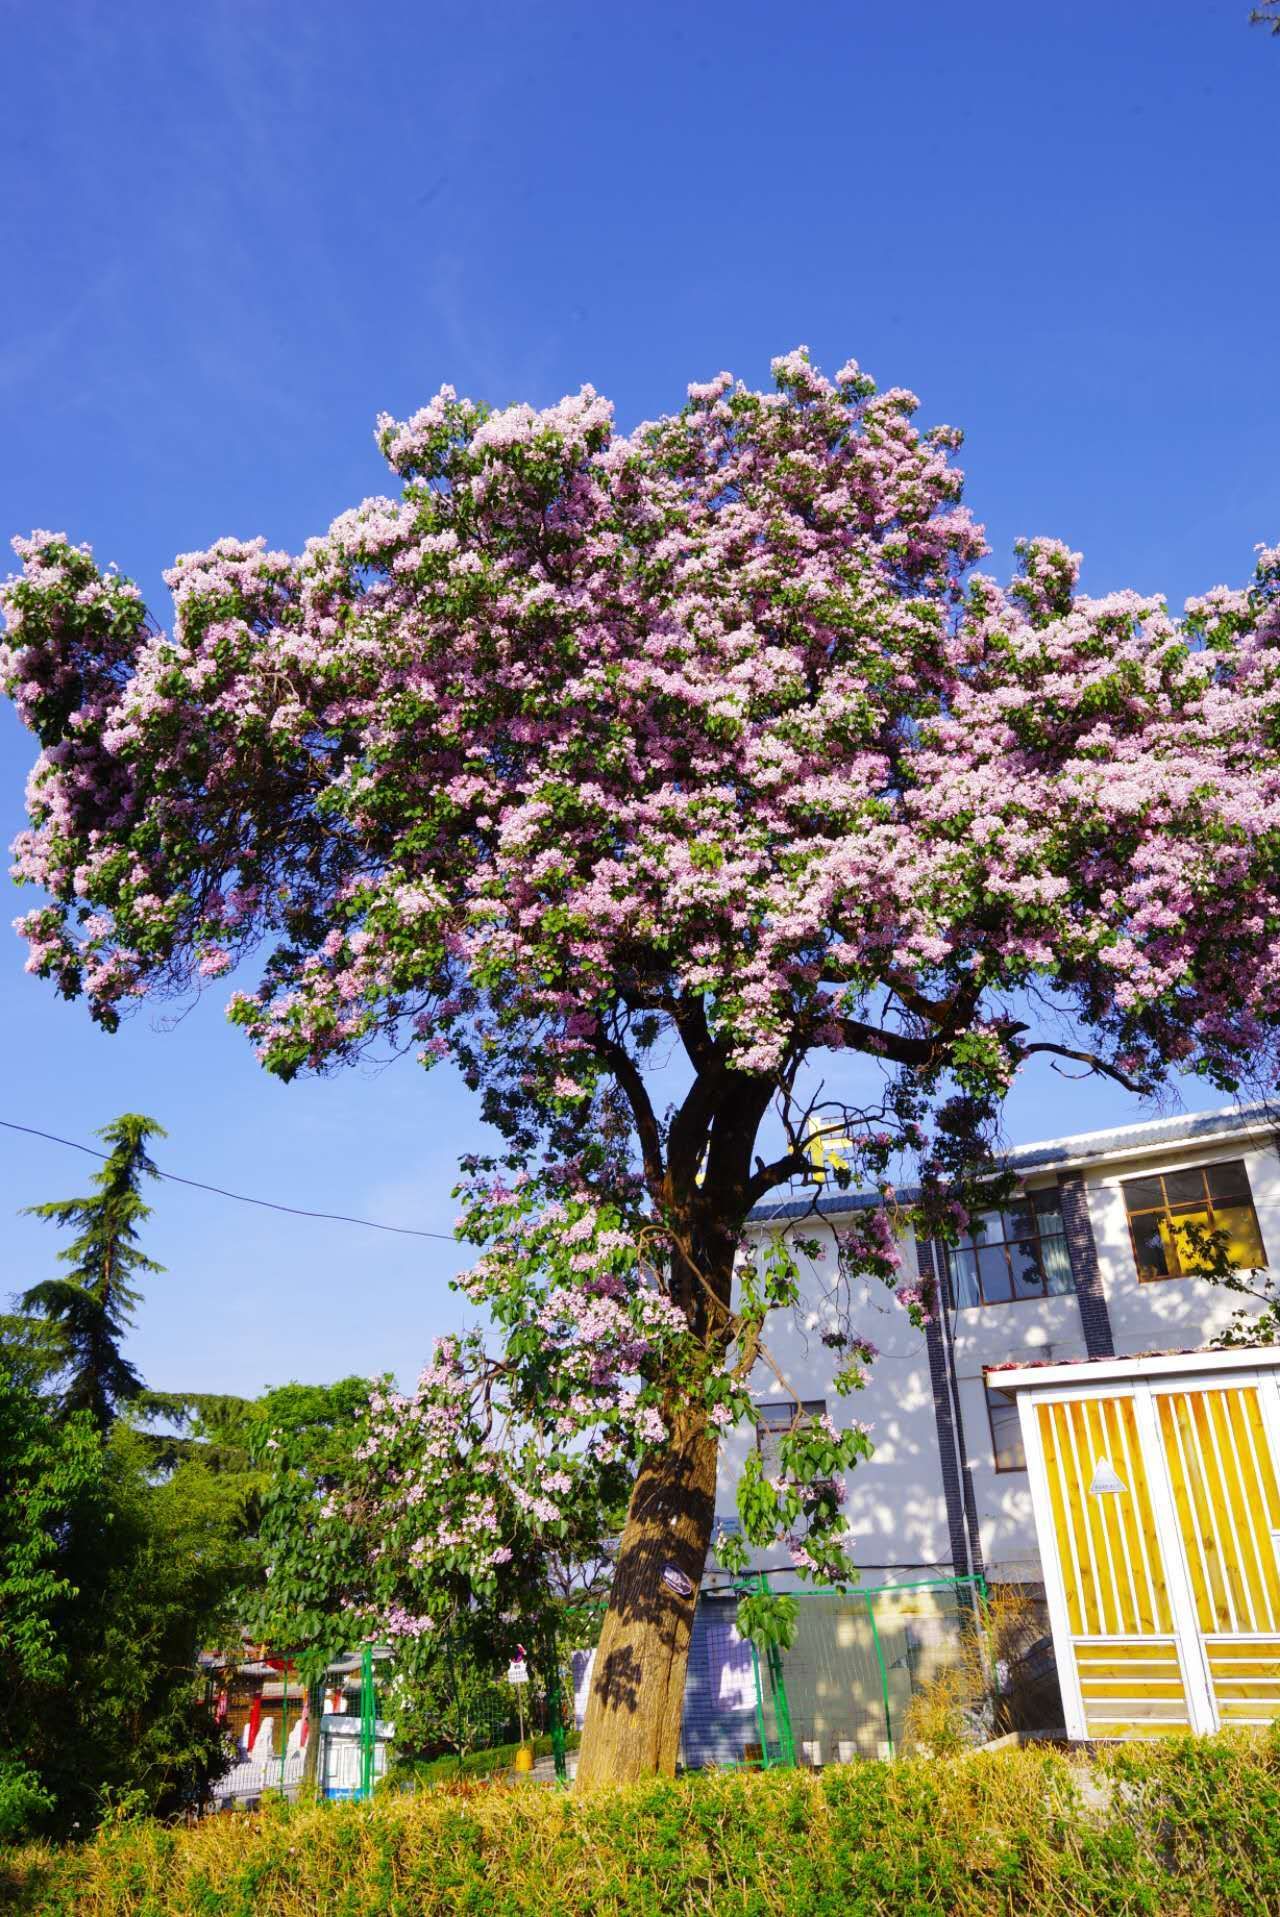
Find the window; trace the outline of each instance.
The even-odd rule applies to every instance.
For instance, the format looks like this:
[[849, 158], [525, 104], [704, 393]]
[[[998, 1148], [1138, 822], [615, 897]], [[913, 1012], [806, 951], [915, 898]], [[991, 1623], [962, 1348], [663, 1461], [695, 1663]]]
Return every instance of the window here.
[[986, 1395], [995, 1469], [999, 1472], [1023, 1471], [1027, 1468], [1016, 1398], [1014, 1394], [987, 1384]]
[[989, 1213], [971, 1221], [970, 1230], [948, 1254], [951, 1306], [958, 1309], [1073, 1292], [1073, 1280], [1057, 1188], [1024, 1195], [1001, 1211]]
[[757, 1442], [766, 1479], [776, 1475], [780, 1468], [779, 1448], [781, 1438], [790, 1432], [816, 1421], [826, 1413], [826, 1400], [804, 1401], [799, 1407], [793, 1401], [755, 1405]]
[[1261, 1268], [1267, 1263], [1243, 1160], [1131, 1179], [1122, 1184], [1139, 1280], [1146, 1282], [1193, 1274], [1204, 1267], [1195, 1260], [1183, 1228], [1189, 1224], [1225, 1233], [1229, 1259], [1236, 1269]]

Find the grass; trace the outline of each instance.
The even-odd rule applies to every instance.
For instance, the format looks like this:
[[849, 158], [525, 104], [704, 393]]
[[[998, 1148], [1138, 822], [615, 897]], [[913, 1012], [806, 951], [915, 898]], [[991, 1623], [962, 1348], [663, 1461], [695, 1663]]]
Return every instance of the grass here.
[[853, 1766], [824, 1773], [709, 1774], [575, 1796], [537, 1786], [468, 1782], [379, 1796], [370, 1805], [270, 1804], [260, 1813], [213, 1817], [188, 1830], [121, 1821], [76, 1850], [31, 1847], [7, 1853], [7, 1910], [19, 1917], [512, 1917], [681, 1917], [698, 1912], [730, 1917], [1007, 1917], [1030, 1912], [1061, 1917], [1251, 1917], [1280, 1910], [1280, 1743], [1274, 1735], [1240, 1733], [1113, 1749], [1090, 1760], [1034, 1749]]
[[[387, 1778], [387, 1789], [400, 1789], [415, 1785], [436, 1785], [461, 1779], [489, 1777], [510, 1771], [514, 1766], [517, 1752], [521, 1747], [517, 1740], [502, 1745], [461, 1755], [447, 1754], [431, 1760], [394, 1762]], [[536, 1759], [549, 1756], [554, 1749], [549, 1734], [527, 1737], [525, 1743], [532, 1747]], [[580, 1732], [566, 1732], [566, 1750], [576, 1750], [580, 1743]]]

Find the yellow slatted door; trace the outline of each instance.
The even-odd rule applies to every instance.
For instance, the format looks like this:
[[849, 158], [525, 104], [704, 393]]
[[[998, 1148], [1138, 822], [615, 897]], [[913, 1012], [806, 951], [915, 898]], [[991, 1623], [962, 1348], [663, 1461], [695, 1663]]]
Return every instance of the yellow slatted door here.
[[1162, 1393], [1156, 1398], [1158, 1420], [1215, 1706], [1222, 1722], [1267, 1723], [1280, 1716], [1280, 1562], [1275, 1541], [1280, 1531], [1280, 1488], [1255, 1384]]
[[[1040, 1403], [1037, 1409], [1052, 1519], [1065, 1592], [1071, 1641], [1088, 1735], [1099, 1738], [1148, 1737], [1187, 1730], [1190, 1718], [1163, 1556], [1160, 1547], [1131, 1396]], [[1121, 1492], [1094, 1494], [1089, 1489], [1103, 1460], [1125, 1487]]]

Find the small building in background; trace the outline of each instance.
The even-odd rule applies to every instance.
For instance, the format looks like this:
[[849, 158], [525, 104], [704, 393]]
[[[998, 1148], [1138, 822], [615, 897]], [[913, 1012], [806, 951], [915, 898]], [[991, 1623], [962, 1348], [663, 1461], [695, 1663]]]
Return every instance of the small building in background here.
[[[213, 1691], [215, 1708], [236, 1754], [232, 1765], [213, 1787], [214, 1808], [253, 1807], [268, 1790], [295, 1797], [302, 1783], [308, 1741], [318, 1728], [309, 1716], [307, 1692], [290, 1658], [259, 1655], [237, 1662], [219, 1655], [201, 1658]], [[319, 1793], [342, 1798], [361, 1794], [361, 1719], [372, 1717], [375, 1705], [364, 1697], [374, 1666], [390, 1656], [387, 1650], [374, 1650], [369, 1665], [359, 1652], [336, 1660], [327, 1667], [318, 1729], [321, 1745], [316, 1770]], [[374, 1777], [382, 1775], [394, 1727], [377, 1719], [372, 1740]]]
[[[1280, 1250], [1280, 1155], [1272, 1117], [1264, 1107], [1229, 1108], [1030, 1144], [1007, 1154], [1021, 1189], [1005, 1206], [976, 1219], [955, 1248], [901, 1237], [901, 1284], [932, 1283], [937, 1302], [922, 1330], [883, 1284], [844, 1277], [838, 1253], [842, 1226], [879, 1195], [835, 1190], [828, 1165], [816, 1166], [814, 1180], [759, 1206], [749, 1222], [747, 1256], [761, 1259], [780, 1234], [796, 1248], [801, 1297], [793, 1311], [776, 1313], [766, 1337], [772, 1360], [753, 1372], [754, 1426], [733, 1430], [720, 1448], [716, 1530], [736, 1531], [736, 1486], [749, 1452], [757, 1450], [768, 1475], [786, 1431], [827, 1414], [841, 1429], [855, 1419], [868, 1426], [874, 1454], [845, 1477], [847, 1540], [863, 1576], [860, 1592], [814, 1597], [784, 1547], [752, 1554], [752, 1574], [802, 1597], [800, 1631], [775, 1672], [757, 1659], [749, 1711], [745, 1652], [730, 1627], [733, 1580], [712, 1558], [703, 1584], [686, 1697], [686, 1761], [746, 1761], [787, 1741], [770, 1719], [770, 1700], [781, 1686], [797, 1761], [824, 1763], [895, 1749], [910, 1694], [956, 1654], [958, 1616], [977, 1590], [999, 1588], [1017, 1598], [1033, 1618], [1021, 1673], [1051, 1723], [1099, 1736], [1107, 1685], [1137, 1681], [1112, 1662], [1129, 1614], [1109, 1616], [1092, 1669], [1079, 1614], [1063, 1611], [1085, 1568], [1059, 1555], [1058, 1613], [1051, 1623], [1044, 1501], [1027, 1441], [1026, 1379], [1089, 1376], [1110, 1387], [1142, 1353], [1198, 1354], [1192, 1377], [1270, 1375], [1280, 1353], [1246, 1352], [1246, 1364], [1210, 1349], [1237, 1314], [1262, 1308], [1192, 1270], [1182, 1226], [1193, 1223], [1224, 1235], [1237, 1268], [1266, 1274]], [[1250, 1613], [1257, 1632], [1241, 1630], [1243, 1595], [1264, 1572], [1238, 1525], [1216, 1537], [1222, 1588], [1236, 1603], [1236, 1624], [1148, 1633], [1136, 1656], [1154, 1659], [1152, 1699], [1172, 1708], [1116, 1717], [1116, 1735], [1164, 1721], [1207, 1725], [1263, 1711], [1272, 1669], [1263, 1612]], [[876, 1347], [863, 1390], [841, 1397], [833, 1385], [853, 1338]], [[1115, 1522], [1096, 1515], [1090, 1458], [1082, 1524]], [[1052, 1691], [1055, 1647], [1064, 1670], [1062, 1706]], [[816, 1239], [826, 1255], [814, 1258], [797, 1246]], [[1258, 1404], [1269, 1404], [1274, 1384], [1258, 1384]], [[1226, 1431], [1206, 1423], [1205, 1444]]]
[[[802, 1296], [794, 1311], [776, 1313], [766, 1338], [779, 1372], [761, 1362], [752, 1376], [755, 1428], [737, 1428], [721, 1446], [716, 1504], [718, 1528], [736, 1527], [736, 1485], [749, 1450], [759, 1450], [767, 1470], [787, 1429], [826, 1413], [841, 1427], [856, 1419], [868, 1425], [875, 1452], [845, 1478], [849, 1542], [868, 1586], [896, 1585], [952, 1576], [1039, 1588], [1043, 1583], [1032, 1496], [1017, 1405], [1001, 1368], [1010, 1364], [1120, 1358], [1150, 1351], [1198, 1351], [1210, 1347], [1249, 1300], [1188, 1270], [1179, 1225], [1192, 1221], [1225, 1232], [1239, 1267], [1265, 1269], [1280, 1252], [1280, 1157], [1273, 1118], [1259, 1106], [1147, 1122], [1015, 1148], [1006, 1159], [1022, 1186], [1016, 1201], [977, 1220], [957, 1248], [901, 1240], [902, 1284], [932, 1280], [938, 1301], [927, 1328], [917, 1330], [893, 1295], [876, 1281], [845, 1282], [838, 1265], [841, 1222], [879, 1197], [820, 1185], [790, 1191], [758, 1207], [749, 1221], [749, 1256], [762, 1257], [772, 1237], [819, 1241], [827, 1254], [816, 1261], [798, 1251]], [[878, 1348], [862, 1390], [842, 1398], [833, 1387], [851, 1335]], [[780, 1548], [752, 1560], [778, 1588], [799, 1588], [788, 1553]]]

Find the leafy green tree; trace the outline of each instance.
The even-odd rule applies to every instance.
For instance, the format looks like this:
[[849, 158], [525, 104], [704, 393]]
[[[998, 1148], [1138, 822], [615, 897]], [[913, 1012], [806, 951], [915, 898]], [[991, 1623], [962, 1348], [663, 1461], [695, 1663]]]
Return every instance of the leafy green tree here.
[[89, 1417], [81, 1411], [55, 1423], [30, 1379], [0, 1366], [0, 1659], [5, 1681], [0, 1686], [0, 1839], [19, 1836], [28, 1822], [53, 1812], [57, 1801], [47, 1776], [59, 1737], [72, 1670], [71, 1641], [79, 1591], [74, 1574], [79, 1536], [101, 1503], [104, 1464], [101, 1441]]
[[144, 1388], [140, 1376], [119, 1349], [141, 1295], [132, 1281], [136, 1273], [160, 1273], [164, 1268], [139, 1250], [138, 1228], [152, 1212], [138, 1190], [142, 1176], [159, 1176], [145, 1146], [148, 1137], [165, 1134], [155, 1120], [127, 1112], [98, 1133], [113, 1148], [93, 1182], [97, 1191], [87, 1196], [49, 1202], [28, 1208], [29, 1213], [75, 1231], [76, 1237], [58, 1256], [70, 1269], [70, 1275], [46, 1280], [26, 1290], [20, 1302], [26, 1312], [40, 1315], [57, 1329], [63, 1377], [60, 1400], [64, 1415], [87, 1409], [100, 1432], [109, 1429], [119, 1405], [137, 1398]]
[[258, 1473], [249, 1449], [251, 1428], [260, 1402], [232, 1394], [158, 1391], [147, 1388], [130, 1405], [131, 1418], [146, 1437], [152, 1449], [154, 1467], [168, 1472], [186, 1460], [197, 1460], [209, 1470], [241, 1476]]
[[321, 1534], [321, 1513], [343, 1497], [353, 1472], [353, 1451], [364, 1432], [371, 1387], [369, 1380], [351, 1376], [328, 1386], [288, 1385], [271, 1390], [252, 1406], [244, 1427], [245, 1444], [260, 1473], [261, 1503], [258, 1539], [265, 1575], [260, 1584], [244, 1593], [245, 1622], [255, 1638], [280, 1654], [295, 1656], [308, 1674], [318, 1678], [327, 1662], [350, 1647], [351, 1621], [342, 1613], [342, 1597], [350, 1593], [352, 1577], [346, 1543]]
[[119, 1349], [139, 1299], [137, 1274], [162, 1269], [138, 1247], [138, 1230], [150, 1212], [138, 1190], [143, 1175], [156, 1175], [145, 1145], [161, 1128], [151, 1119], [127, 1113], [103, 1131], [110, 1150], [91, 1195], [31, 1208], [76, 1235], [60, 1256], [71, 1272], [28, 1289], [18, 1311], [0, 1319], [0, 1644], [8, 1680], [0, 1706], [0, 1823], [10, 1831], [36, 1818], [55, 1830], [89, 1826], [112, 1801], [165, 1810], [197, 1798], [226, 1760], [198, 1667], [199, 1649], [231, 1631], [236, 1595], [255, 1567], [247, 1471], [222, 1473], [212, 1445], [173, 1457], [121, 1412], [143, 1403], [143, 1382]]
[[[272, 1389], [248, 1406], [241, 1421], [221, 1425], [223, 1437], [240, 1442], [257, 1473], [256, 1546], [254, 1573], [241, 1588], [241, 1619], [258, 1640], [293, 1658], [307, 1688], [310, 1714], [319, 1719], [325, 1665], [350, 1647], [352, 1626], [341, 1605], [349, 1584], [340, 1561], [344, 1554], [314, 1536], [316, 1511], [346, 1483], [369, 1399], [370, 1381], [352, 1375], [324, 1387], [294, 1383]], [[309, 1738], [306, 1748], [306, 1775], [314, 1777], [320, 1739]]]
[[519, 1714], [514, 1692], [492, 1660], [481, 1663], [468, 1648], [441, 1645], [432, 1658], [412, 1674], [398, 1668], [388, 1691], [388, 1714], [395, 1720], [395, 1757], [399, 1761], [429, 1758], [445, 1750], [461, 1755], [507, 1742], [515, 1733]]
[[156, 1480], [149, 1446], [127, 1421], [119, 1420], [106, 1446], [107, 1547], [100, 1565], [81, 1565], [83, 1605], [71, 1687], [75, 1726], [69, 1750], [76, 1776], [61, 1781], [63, 1800], [75, 1797], [85, 1773], [94, 1781], [93, 1801], [82, 1816], [117, 1802], [163, 1815], [201, 1801], [210, 1783], [225, 1769], [229, 1755], [198, 1658], [202, 1649], [231, 1642], [237, 1633], [239, 1591], [257, 1563], [253, 1542], [245, 1533], [245, 1488], [233, 1475], [209, 1471], [199, 1459], [185, 1460], [170, 1476]]
[[15, 1379], [20, 1379], [41, 1390], [47, 1387], [64, 1366], [64, 1346], [58, 1324], [43, 1316], [18, 1310], [0, 1313], [0, 1366]]
[[[282, 1442], [311, 1494], [342, 1482], [371, 1387], [355, 1377], [327, 1386], [284, 1384], [254, 1401], [229, 1394], [149, 1391], [119, 1349], [138, 1302], [137, 1274], [161, 1269], [139, 1249], [138, 1233], [150, 1210], [138, 1193], [142, 1176], [155, 1174], [145, 1143], [162, 1129], [152, 1120], [127, 1113], [102, 1133], [111, 1148], [91, 1196], [34, 1207], [35, 1213], [77, 1232], [62, 1256], [72, 1272], [26, 1291], [16, 1312], [0, 1317], [0, 1648], [7, 1682], [0, 1690], [0, 1836], [35, 1825], [57, 1832], [90, 1827], [111, 1804], [167, 1813], [199, 1801], [229, 1758], [198, 1657], [203, 1649], [239, 1651], [247, 1621], [290, 1651], [297, 1641], [263, 1628], [265, 1571], [273, 1547], [267, 1493]], [[313, 1621], [312, 1637], [344, 1648], [341, 1619]]]
[[90, 1827], [110, 1804], [124, 1804], [164, 1814], [199, 1801], [228, 1759], [199, 1665], [200, 1650], [237, 1641], [244, 1590], [261, 1573], [255, 1527], [257, 1473], [224, 1470], [193, 1452], [159, 1475], [148, 1436], [120, 1417], [104, 1439], [87, 1409], [64, 1414], [28, 1380], [0, 1370], [0, 1649], [6, 1681], [0, 1689], [0, 1830], [20, 1824], [19, 1814], [55, 1832]]

